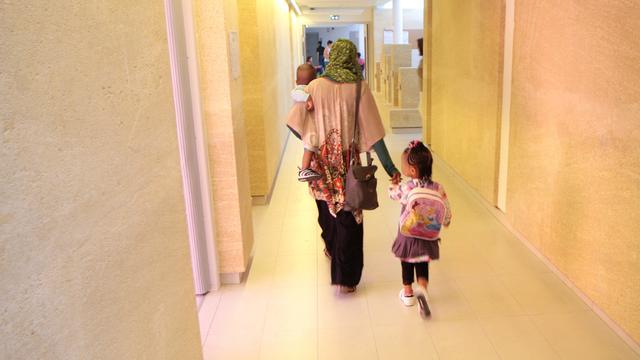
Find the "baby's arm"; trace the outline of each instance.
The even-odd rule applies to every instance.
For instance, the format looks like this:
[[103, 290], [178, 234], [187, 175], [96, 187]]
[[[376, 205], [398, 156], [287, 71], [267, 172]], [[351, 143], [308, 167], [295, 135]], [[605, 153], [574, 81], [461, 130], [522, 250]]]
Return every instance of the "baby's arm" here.
[[314, 109], [314, 104], [311, 96], [309, 95], [306, 101], [306, 110], [309, 111], [313, 111]]

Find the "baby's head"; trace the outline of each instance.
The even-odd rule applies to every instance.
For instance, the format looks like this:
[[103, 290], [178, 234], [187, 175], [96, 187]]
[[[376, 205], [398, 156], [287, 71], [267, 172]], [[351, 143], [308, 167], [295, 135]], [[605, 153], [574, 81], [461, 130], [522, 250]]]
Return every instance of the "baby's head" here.
[[304, 63], [297, 68], [296, 85], [307, 85], [316, 78], [316, 71], [314, 67], [308, 63]]
[[433, 158], [430, 151], [420, 140], [412, 140], [402, 154], [402, 163], [401, 167], [402, 173], [405, 176], [426, 181], [431, 182]]

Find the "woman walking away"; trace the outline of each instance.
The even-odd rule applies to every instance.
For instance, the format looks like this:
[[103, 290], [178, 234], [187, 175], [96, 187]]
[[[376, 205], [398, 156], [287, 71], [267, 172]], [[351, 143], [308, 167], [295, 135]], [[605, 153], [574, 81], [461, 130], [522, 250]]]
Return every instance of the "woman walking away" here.
[[325, 244], [325, 254], [331, 258], [331, 283], [340, 287], [340, 292], [353, 292], [360, 281], [363, 267], [363, 215], [360, 209], [349, 210], [345, 209], [345, 192], [346, 176], [349, 166], [348, 156], [354, 133], [356, 110], [356, 91], [360, 88], [360, 99], [357, 123], [359, 136], [356, 140], [356, 153], [374, 149], [387, 174], [396, 181], [400, 181], [400, 174], [391, 160], [383, 140], [384, 128], [372, 94], [368, 85], [362, 81], [362, 74], [356, 59], [356, 47], [350, 40], [340, 39], [332, 47], [330, 54], [330, 61], [322, 77], [311, 82], [305, 89], [314, 100], [314, 111], [304, 113], [291, 113], [291, 116], [309, 116], [310, 120], [304, 121], [290, 118], [287, 124], [307, 124], [302, 128], [292, 129], [300, 134], [306, 148], [315, 149], [311, 164], [311, 168], [322, 176], [319, 180], [309, 182], [310, 190], [316, 201], [319, 214], [318, 219]]
[[[401, 260], [403, 287], [400, 291], [399, 296], [402, 303], [406, 306], [414, 306], [417, 298], [422, 316], [429, 316], [431, 312], [428, 303], [427, 289], [429, 278], [429, 261], [439, 259], [439, 234], [441, 226], [449, 226], [451, 219], [451, 212], [445, 191], [442, 185], [432, 180], [432, 166], [433, 160], [431, 152], [421, 141], [413, 140], [402, 154], [402, 174], [410, 178], [404, 185], [397, 181], [393, 181], [389, 188], [390, 199], [400, 201], [402, 206], [400, 223], [397, 236], [392, 248], [393, 253]], [[415, 297], [412, 286], [414, 280], [414, 270], [420, 290]]]

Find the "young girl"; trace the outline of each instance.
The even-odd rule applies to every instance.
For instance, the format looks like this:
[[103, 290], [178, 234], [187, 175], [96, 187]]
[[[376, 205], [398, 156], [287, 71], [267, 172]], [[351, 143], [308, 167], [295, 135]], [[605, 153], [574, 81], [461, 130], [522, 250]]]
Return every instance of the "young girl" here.
[[[417, 298], [422, 316], [430, 316], [430, 311], [427, 301], [427, 288], [429, 277], [428, 269], [430, 260], [437, 260], [439, 256], [439, 240], [433, 241], [405, 236], [399, 230], [392, 248], [393, 253], [401, 260], [403, 287], [399, 294], [400, 299], [405, 306], [414, 306]], [[406, 183], [402, 184], [395, 180], [389, 187], [389, 194], [391, 199], [400, 201], [402, 205], [402, 214], [407, 204], [407, 196], [411, 190], [417, 187], [430, 189], [438, 192], [445, 204], [446, 209], [443, 224], [445, 226], [449, 226], [451, 218], [451, 211], [443, 186], [431, 179], [433, 159], [430, 151], [422, 142], [415, 140], [410, 142], [402, 155], [401, 174], [410, 178]], [[415, 297], [412, 285], [414, 281], [414, 270], [420, 290]]]

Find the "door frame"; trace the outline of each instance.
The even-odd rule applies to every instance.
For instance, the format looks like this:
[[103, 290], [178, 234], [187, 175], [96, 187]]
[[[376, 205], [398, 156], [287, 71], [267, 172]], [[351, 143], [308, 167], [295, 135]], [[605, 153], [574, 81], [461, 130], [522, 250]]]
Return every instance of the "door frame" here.
[[202, 114], [194, 24], [193, 10], [191, 0], [164, 0], [169, 55], [170, 61], [179, 149], [187, 225], [195, 291], [196, 295], [203, 295], [220, 287], [220, 282], [213, 216], [212, 196], [206, 134]]

